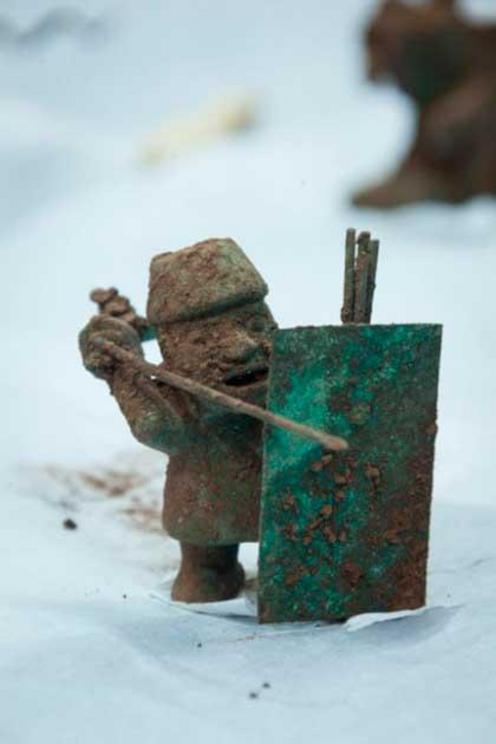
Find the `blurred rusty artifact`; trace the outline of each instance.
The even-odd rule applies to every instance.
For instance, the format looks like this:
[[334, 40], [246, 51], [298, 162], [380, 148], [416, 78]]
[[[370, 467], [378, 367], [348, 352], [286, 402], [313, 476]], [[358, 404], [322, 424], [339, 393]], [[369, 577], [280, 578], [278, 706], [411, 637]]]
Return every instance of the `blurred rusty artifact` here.
[[466, 18], [456, 0], [428, 0], [412, 3], [401, 0], [383, 0], [366, 33], [369, 78], [374, 81], [390, 81], [410, 98], [415, 108], [416, 129], [413, 143], [402, 163], [389, 178], [355, 194], [353, 201], [357, 206], [385, 208], [426, 200], [460, 203], [476, 195], [496, 194], [496, 24], [485, 24]]
[[[370, 326], [379, 245], [366, 233], [347, 232], [342, 326], [279, 331], [265, 301], [268, 286], [240, 248], [230, 239], [211, 239], [176, 252], [161, 254], [152, 259], [146, 321], [116, 289], [92, 292], [100, 311], [79, 334], [85, 368], [108, 383], [135, 437], [142, 443], [169, 455], [163, 514], [164, 529], [181, 543], [182, 562], [172, 590], [173, 599], [189, 602], [216, 601], [236, 597], [244, 583], [244, 572], [237, 559], [239, 543], [260, 540], [259, 618], [261, 622], [342, 618], [358, 612], [416, 607], [424, 602], [440, 336], [439, 326]], [[164, 362], [157, 366], [144, 361], [141, 340], [157, 338]]]

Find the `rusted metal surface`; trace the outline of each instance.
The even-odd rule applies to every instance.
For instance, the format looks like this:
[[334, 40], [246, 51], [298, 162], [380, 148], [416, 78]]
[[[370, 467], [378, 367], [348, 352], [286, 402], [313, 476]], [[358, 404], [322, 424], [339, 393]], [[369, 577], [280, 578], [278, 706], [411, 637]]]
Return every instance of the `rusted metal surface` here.
[[347, 326], [337, 327], [303, 328], [276, 333], [271, 368], [269, 409], [344, 436], [351, 443], [349, 452], [324, 454], [319, 447], [271, 428], [265, 432], [259, 579], [259, 621], [338, 620], [361, 612], [388, 611], [420, 607], [425, 601], [426, 576], [441, 330], [439, 325]]

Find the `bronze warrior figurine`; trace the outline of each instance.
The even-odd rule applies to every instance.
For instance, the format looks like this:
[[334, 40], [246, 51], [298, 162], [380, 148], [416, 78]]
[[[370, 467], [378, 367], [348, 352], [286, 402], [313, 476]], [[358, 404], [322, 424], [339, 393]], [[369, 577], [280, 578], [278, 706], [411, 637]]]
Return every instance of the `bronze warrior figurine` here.
[[[101, 312], [79, 334], [84, 366], [96, 376], [105, 379], [138, 441], [169, 456], [163, 515], [164, 529], [180, 542], [182, 558], [171, 598], [187, 602], [219, 601], [237, 596], [245, 580], [238, 558], [239, 543], [260, 541], [258, 621], [339, 620], [357, 613], [416, 608], [424, 603], [434, 448], [441, 327], [434, 324], [371, 325], [379, 245], [370, 235], [349, 230], [346, 237], [343, 324], [279, 330], [265, 302], [268, 287], [243, 252], [232, 240], [208, 240], [176, 252], [159, 254], [151, 262], [147, 320], [136, 315], [128, 300], [112, 289], [92, 292]], [[144, 359], [141, 341], [156, 336], [164, 361], [154, 366]]]
[[[147, 446], [169, 455], [164, 497], [163, 524], [169, 534], [180, 541], [182, 561], [172, 592], [173, 599], [189, 602], [221, 600], [236, 596], [244, 582], [244, 572], [237, 559], [239, 543], [258, 540], [262, 447], [262, 422], [228, 411], [168, 386], [155, 383], [160, 399], [150, 396], [138, 385], [136, 368], [117, 362], [95, 342], [99, 339], [110, 341], [141, 359], [143, 354], [139, 332], [123, 319], [101, 315], [93, 318], [80, 334], [80, 346], [85, 367], [96, 376], [106, 381], [136, 439]], [[163, 359], [161, 367], [227, 393], [241, 400], [265, 406], [272, 334], [277, 326], [264, 299], [268, 291], [266, 284], [241, 249], [231, 239], [205, 241], [179, 251], [160, 254], [151, 261], [147, 316], [149, 324], [154, 328]]]

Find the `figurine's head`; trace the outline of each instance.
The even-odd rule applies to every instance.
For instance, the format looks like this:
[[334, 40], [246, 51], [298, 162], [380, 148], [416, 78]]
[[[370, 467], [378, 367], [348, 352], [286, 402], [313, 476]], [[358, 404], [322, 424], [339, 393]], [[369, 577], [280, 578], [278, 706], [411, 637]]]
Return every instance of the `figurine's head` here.
[[264, 300], [268, 290], [265, 282], [240, 248], [231, 239], [211, 239], [176, 252], [160, 254], [153, 259], [150, 268], [150, 286], [147, 310], [148, 321], [155, 327], [162, 355], [171, 370], [238, 397], [260, 404], [265, 403], [272, 335], [277, 326]]
[[366, 34], [369, 78], [375, 81], [390, 79], [421, 105], [427, 103], [449, 88], [458, 80], [466, 65], [469, 51], [469, 33], [458, 13], [456, 0], [384, 0], [369, 25]]

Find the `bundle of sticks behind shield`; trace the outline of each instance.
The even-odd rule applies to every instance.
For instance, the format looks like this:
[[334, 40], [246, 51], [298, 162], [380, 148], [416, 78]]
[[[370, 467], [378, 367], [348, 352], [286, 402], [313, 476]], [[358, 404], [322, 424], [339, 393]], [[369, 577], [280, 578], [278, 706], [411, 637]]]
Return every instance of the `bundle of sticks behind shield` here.
[[369, 324], [371, 320], [377, 268], [379, 244], [379, 240], [372, 240], [369, 232], [361, 232], [357, 238], [355, 229], [349, 229], [346, 234], [345, 255], [344, 290], [341, 318], [343, 324], [356, 323]]

